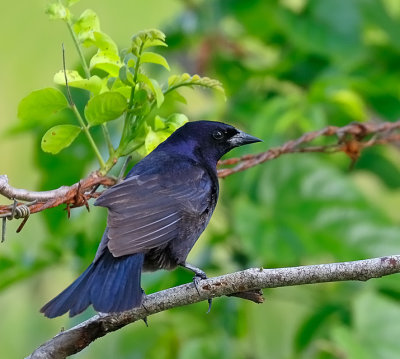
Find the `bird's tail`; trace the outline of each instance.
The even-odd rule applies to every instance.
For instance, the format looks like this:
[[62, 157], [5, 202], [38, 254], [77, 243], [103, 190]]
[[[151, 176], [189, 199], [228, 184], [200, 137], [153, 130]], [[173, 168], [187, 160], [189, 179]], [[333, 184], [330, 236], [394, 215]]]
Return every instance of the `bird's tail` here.
[[42, 307], [40, 311], [46, 316], [50, 318], [56, 317], [68, 312], [71, 317], [80, 313], [92, 304], [96, 311], [106, 313], [125, 311], [141, 305], [143, 298], [143, 292], [140, 284], [142, 267], [144, 258], [144, 254], [140, 253], [127, 256], [117, 257], [113, 257], [106, 246], [104, 251], [99, 258], [92, 263], [73, 283], [57, 296]]

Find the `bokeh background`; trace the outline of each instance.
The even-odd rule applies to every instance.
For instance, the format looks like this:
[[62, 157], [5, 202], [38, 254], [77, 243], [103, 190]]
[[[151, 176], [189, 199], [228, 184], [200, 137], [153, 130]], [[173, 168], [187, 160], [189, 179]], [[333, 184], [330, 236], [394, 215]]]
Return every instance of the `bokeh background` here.
[[[211, 92], [187, 91], [188, 105], [178, 108], [192, 120], [207, 119], [229, 122], [263, 139], [264, 143], [235, 150], [230, 156], [265, 150], [302, 134], [329, 125], [344, 125], [352, 121], [394, 121], [400, 116], [400, 3], [396, 0], [189, 0], [105, 1], [83, 0], [74, 7], [75, 15], [90, 7], [99, 14], [103, 30], [122, 47], [128, 46], [131, 35], [142, 29], [157, 27], [166, 33], [169, 46], [164, 52], [174, 73], [187, 72], [216, 78], [225, 84], [227, 103]], [[365, 150], [353, 170], [349, 170], [350, 160], [345, 155], [302, 154], [288, 155], [223, 180], [220, 202], [208, 228], [188, 258], [211, 276], [255, 266], [278, 267], [344, 261], [400, 253], [400, 164], [398, 147], [383, 146]], [[207, 303], [201, 303], [168, 311], [149, 318], [149, 329], [142, 323], [133, 324], [98, 340], [75, 358], [274, 358], [278, 359], [313, 358], [391, 359], [400, 357], [400, 278], [395, 275], [365, 283], [334, 283], [265, 290], [266, 303], [258, 305], [235, 298], [216, 298], [210, 314], [206, 315]], [[21, 234], [14, 234], [18, 223], [8, 223], [7, 241], [0, 246], [0, 358], [22, 358], [63, 328], [68, 328], [95, 314], [90, 309], [76, 318], [45, 319], [37, 310], [73, 280], [91, 262], [105, 225], [106, 210], [93, 207], [90, 213], [82, 209], [74, 210], [70, 221], [61, 207], [31, 217]], [[45, 1], [33, 0], [28, 3], [10, 2], [2, 5], [0, 28], [2, 49], [0, 55], [0, 152], [0, 174], [7, 174], [13, 186], [36, 190], [43, 190], [74, 183], [97, 167], [83, 138], [57, 156], [41, 153], [40, 138], [47, 128], [37, 128], [12, 136], [8, 130], [18, 124], [17, 103], [32, 90], [52, 86], [52, 75], [61, 68], [61, 42], [65, 43], [69, 68], [79, 62], [64, 23], [50, 21], [44, 13]], [[191, 273], [179, 270], [144, 274], [143, 287], [149, 293], [190, 281]]]

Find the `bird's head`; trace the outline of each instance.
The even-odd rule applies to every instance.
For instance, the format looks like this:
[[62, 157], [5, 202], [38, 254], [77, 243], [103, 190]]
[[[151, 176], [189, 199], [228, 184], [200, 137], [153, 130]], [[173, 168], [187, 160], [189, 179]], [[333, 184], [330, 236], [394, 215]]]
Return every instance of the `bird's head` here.
[[217, 162], [221, 157], [232, 149], [240, 146], [256, 142], [260, 142], [261, 140], [244, 132], [239, 130], [232, 126], [224, 123], [211, 121], [196, 121], [194, 122], [189, 122], [175, 131], [164, 143], [169, 148], [173, 147], [187, 155], [192, 155], [196, 157], [201, 157], [212, 162]]

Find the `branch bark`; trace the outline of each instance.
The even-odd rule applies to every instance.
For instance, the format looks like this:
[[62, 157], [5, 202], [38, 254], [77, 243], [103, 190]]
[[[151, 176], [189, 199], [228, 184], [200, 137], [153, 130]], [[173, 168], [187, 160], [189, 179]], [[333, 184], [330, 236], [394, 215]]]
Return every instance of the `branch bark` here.
[[79, 352], [97, 339], [128, 324], [144, 319], [149, 316], [172, 308], [186, 305], [217, 297], [266, 288], [273, 288], [306, 284], [354, 280], [365, 281], [372, 278], [376, 278], [400, 272], [400, 254], [391, 256], [348, 262], [273, 269], [253, 268], [201, 281], [198, 286], [198, 293], [192, 283], [186, 284], [158, 292], [147, 296], [142, 307], [118, 314], [97, 315], [68, 330], [61, 332], [35, 350], [27, 359], [60, 359]]

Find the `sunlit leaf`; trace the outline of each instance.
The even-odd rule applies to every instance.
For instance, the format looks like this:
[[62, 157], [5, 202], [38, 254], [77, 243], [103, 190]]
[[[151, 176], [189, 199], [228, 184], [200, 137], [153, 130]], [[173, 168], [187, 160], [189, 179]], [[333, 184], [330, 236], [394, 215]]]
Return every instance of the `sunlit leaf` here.
[[135, 89], [134, 98], [135, 102], [141, 105], [145, 103], [148, 99], [148, 92], [144, 89], [137, 89], [136, 91]]
[[[146, 46], [146, 43], [151, 44], [148, 46], [156, 46], [153, 44], [159, 44], [159, 42], [165, 43], [165, 34], [159, 30], [155, 29], [150, 29], [148, 30], [140, 31], [139, 33], [135, 34], [132, 38], [131, 48], [130, 50], [134, 55], [138, 56], [140, 51]], [[161, 45], [156, 45], [159, 46]]]
[[154, 95], [156, 100], [157, 107], [159, 108], [162, 104], [164, 101], [164, 96], [161, 88], [157, 81], [153, 79], [149, 79], [146, 75], [142, 74], [138, 74], [138, 80], [141, 82], [145, 83], [150, 89]]
[[64, 109], [68, 107], [68, 103], [66, 98], [62, 92], [56, 89], [52, 88], [46, 88], [44, 89], [38, 90], [31, 93], [20, 101], [18, 108], [18, 117], [23, 121], [39, 121], [45, 123], [47, 118]]
[[117, 92], [106, 92], [99, 95], [92, 97], [87, 104], [85, 108], [85, 116], [87, 120], [90, 125], [96, 125], [113, 120], [117, 118], [123, 114], [127, 108], [127, 101], [124, 96]]
[[155, 47], [159, 46], [164, 47], [168, 47], [168, 46], [163, 40], [155, 39], [154, 40], [150, 40], [146, 41], [143, 47], [143, 49], [145, 49], [151, 47]]
[[81, 128], [77, 126], [73, 125], [59, 125], [51, 128], [46, 132], [42, 139], [41, 143], [41, 147], [43, 151], [55, 154], [59, 153], [63, 149], [69, 146], [81, 132]]
[[118, 76], [119, 70], [121, 66], [120, 57], [113, 52], [109, 51], [100, 50], [90, 59], [90, 68], [91, 70], [95, 68], [105, 71], [112, 76]]
[[80, 42], [86, 46], [90, 46], [95, 39], [94, 34], [95, 30], [96, 32], [100, 31], [100, 23], [97, 14], [93, 10], [87, 9], [81, 15], [75, 23], [73, 27], [74, 31], [76, 34]]
[[166, 59], [162, 56], [156, 53], [150, 52], [144, 52], [141, 56], [140, 61], [143, 63], [149, 63], [158, 64], [162, 66], [168, 70], [169, 72], [170, 70], [170, 68]]
[[155, 116], [153, 123], [153, 129], [151, 126], [148, 130], [145, 141], [144, 146], [137, 151], [142, 155], [146, 155], [155, 149], [160, 143], [164, 141], [177, 129], [186, 123], [188, 119], [185, 115], [181, 114], [173, 114], [166, 119], [164, 119], [159, 116]]
[[55, 2], [57, 3], [52, 3], [47, 6], [45, 11], [48, 16], [52, 19], [57, 20], [65, 20], [69, 19], [70, 15], [69, 9], [67, 8], [59, 2]]
[[[73, 70], [66, 70], [68, 84], [70, 87], [74, 87], [84, 89], [96, 94], [100, 93], [103, 86], [103, 82], [101, 78], [96, 75], [92, 76], [88, 79], [83, 78], [77, 71]], [[55, 74], [53, 80], [56, 84], [61, 85], [66, 85], [65, 80], [64, 71], [62, 70]]]
[[101, 50], [108, 52], [113, 52], [117, 57], [119, 53], [118, 51], [118, 47], [111, 37], [103, 32], [99, 31], [93, 31], [93, 44]]
[[169, 131], [171, 133], [178, 129], [178, 128], [182, 126], [186, 123], [190, 121], [189, 120], [186, 115], [179, 113], [173, 113], [175, 114], [171, 114], [167, 119], [166, 124]]

